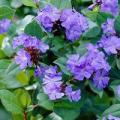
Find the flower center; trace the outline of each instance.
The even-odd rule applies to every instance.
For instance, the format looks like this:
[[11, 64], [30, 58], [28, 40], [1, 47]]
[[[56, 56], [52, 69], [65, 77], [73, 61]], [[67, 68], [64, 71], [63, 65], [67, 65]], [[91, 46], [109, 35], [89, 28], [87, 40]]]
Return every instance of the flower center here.
[[40, 54], [40, 50], [35, 48], [36, 47], [31, 46], [33, 47], [26, 47], [25, 50], [30, 54], [32, 63], [37, 66], [39, 64]]
[[116, 55], [119, 60], [120, 57], [120, 50], [117, 49], [117, 55]]

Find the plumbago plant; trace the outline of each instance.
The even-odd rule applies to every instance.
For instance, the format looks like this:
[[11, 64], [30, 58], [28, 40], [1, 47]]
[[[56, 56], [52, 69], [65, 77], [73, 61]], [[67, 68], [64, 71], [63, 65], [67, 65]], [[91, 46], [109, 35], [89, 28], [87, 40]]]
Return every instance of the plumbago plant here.
[[0, 120], [84, 120], [120, 120], [120, 14], [119, 5], [120, 1], [116, 0], [42, 0], [0, 0], [0, 102]]

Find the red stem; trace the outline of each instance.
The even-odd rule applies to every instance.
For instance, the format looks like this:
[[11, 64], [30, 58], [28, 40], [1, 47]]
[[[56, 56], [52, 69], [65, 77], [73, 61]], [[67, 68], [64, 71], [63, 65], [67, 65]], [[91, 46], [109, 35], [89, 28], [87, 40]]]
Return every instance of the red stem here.
[[24, 120], [27, 120], [27, 114], [24, 110]]

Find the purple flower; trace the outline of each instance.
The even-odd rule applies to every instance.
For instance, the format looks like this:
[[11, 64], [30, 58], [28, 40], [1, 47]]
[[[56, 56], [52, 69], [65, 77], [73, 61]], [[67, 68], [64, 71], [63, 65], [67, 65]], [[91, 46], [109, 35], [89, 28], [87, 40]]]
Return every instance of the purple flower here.
[[74, 14], [73, 10], [71, 9], [64, 9], [61, 14], [60, 19], [61, 22], [63, 22], [67, 20], [68, 18], [68, 16], [70, 16]]
[[102, 4], [102, 0], [93, 0], [93, 4], [88, 7], [89, 10], [93, 10], [97, 5], [101, 5]]
[[89, 61], [91, 65], [94, 69], [94, 71], [100, 70], [103, 69], [106, 71], [109, 71], [111, 68], [107, 61], [106, 60], [105, 54], [97, 49], [97, 47], [92, 45], [93, 44], [88, 44], [90, 45], [86, 48], [88, 48], [87, 57], [87, 61]]
[[100, 41], [99, 44], [100, 47], [104, 49], [107, 54], [117, 54], [118, 50], [120, 50], [120, 38], [119, 38], [116, 36], [111, 36], [109, 37], [103, 36]]
[[62, 73], [61, 72], [57, 72], [57, 67], [56, 66], [54, 67], [50, 67], [44, 71], [45, 76], [44, 76], [43, 80], [43, 84], [53, 83], [52, 82], [54, 83], [55, 82], [57, 82], [62, 80]]
[[13, 48], [15, 49], [20, 46], [24, 44], [25, 40], [29, 39], [29, 36], [23, 33], [24, 34], [21, 34], [13, 39]]
[[45, 93], [49, 96], [50, 100], [54, 100], [62, 98], [64, 96], [64, 92], [62, 92], [62, 84], [63, 84], [61, 80], [62, 80], [62, 74], [59, 72], [57, 72], [57, 67], [56, 66], [54, 67], [50, 66], [52, 67], [49, 67], [49, 68], [45, 70], [43, 74], [44, 74], [43, 77], [43, 89]]
[[85, 32], [88, 28], [88, 22], [86, 18], [81, 14], [74, 10], [70, 9], [66, 9], [62, 11], [60, 19], [62, 27], [65, 28], [66, 34], [66, 36], [68, 40], [73, 41], [79, 39], [79, 38], [83, 32]]
[[78, 90], [73, 91], [71, 86], [67, 86], [65, 89], [65, 94], [71, 102], [73, 101], [78, 102], [81, 98], [81, 92], [82, 91]]
[[44, 68], [41, 64], [39, 67], [38, 65], [34, 72], [34, 75], [37, 77], [43, 76], [43, 74], [45, 71], [45, 66]]
[[[62, 98], [64, 95], [64, 94], [65, 93], [61, 92], [61, 88], [62, 82], [53, 82], [55, 83], [51, 83], [44, 85], [43, 89], [45, 93], [49, 96], [50, 100], [54, 100]], [[51, 80], [52, 82], [52, 79]]]
[[117, 34], [116, 33], [114, 27], [114, 21], [116, 20], [112, 19], [107, 19], [107, 21], [106, 22], [102, 24], [103, 33], [108, 36], [111, 35]]
[[2, 34], [7, 32], [11, 24], [11, 21], [7, 19], [4, 19], [0, 20], [0, 34]]
[[116, 116], [109, 115], [108, 118], [108, 120], [120, 120], [120, 118], [118, 117], [114, 117]]
[[20, 69], [24, 69], [29, 66], [30, 68], [32, 64], [31, 61], [31, 56], [23, 49], [22, 49], [18, 51], [17, 56], [15, 56], [15, 62], [20, 65]]
[[80, 58], [81, 57], [77, 54], [75, 55], [71, 55], [68, 60], [67, 63], [67, 67], [71, 72], [74, 76], [74, 78], [81, 81], [81, 80], [85, 80], [83, 79], [85, 78], [89, 79], [91, 76], [93, 72], [93, 70], [89, 63], [86, 59], [86, 56], [84, 56]]
[[80, 80], [84, 80], [85, 78], [88, 79], [92, 76], [93, 73], [97, 71], [102, 69], [106, 71], [109, 71], [110, 69], [110, 67], [106, 60], [104, 53], [99, 51], [97, 48], [90, 44], [88, 47], [88, 52], [84, 55], [81, 57], [77, 54], [75, 55], [71, 55], [68, 60], [67, 63], [67, 67], [73, 75], [75, 79]]
[[120, 85], [118, 85], [117, 88], [117, 94], [120, 98]]
[[108, 72], [107, 72], [104, 70], [98, 70], [98, 72], [97, 70], [95, 74], [94, 72], [93, 78], [93, 82], [96, 87], [101, 89], [106, 87], [108, 84], [110, 78], [108, 76]]
[[50, 100], [54, 100], [62, 98], [65, 94], [72, 103], [72, 101], [76, 101], [76, 102], [80, 100], [81, 96], [80, 97], [81, 92], [80, 90], [72, 91], [72, 88], [69, 86], [65, 87], [67, 86], [64, 84], [63, 85], [62, 78], [62, 74], [61, 72], [57, 72], [57, 68], [55, 65], [54, 67], [52, 66], [50, 67], [44, 71], [43, 76], [43, 89], [45, 93], [49, 96]]
[[[22, 52], [28, 54], [26, 55], [31, 57], [29, 57], [30, 59], [30, 63], [31, 61], [32, 65], [38, 66], [39, 64], [40, 53], [45, 53], [49, 48], [50, 47], [35, 37], [24, 34], [19, 35], [18, 37], [14, 38], [13, 43], [13, 47], [14, 49], [18, 47], [20, 47], [20, 50], [18, 52], [19, 56], [18, 54], [17, 58], [16, 63], [18, 63], [17, 61], [21, 61], [20, 55], [21, 56], [23, 55], [21, 51], [21, 50], [25, 52]], [[27, 58], [25, 62], [24, 63], [24, 59], [21, 63], [19, 62], [20, 66], [24, 64], [25, 64], [25, 67], [21, 67], [19, 68], [23, 68], [23, 69], [27, 67]], [[28, 62], [29, 64], [29, 59]], [[28, 66], [29, 68], [29, 65]]]
[[81, 36], [82, 32], [79, 30], [81, 29], [80, 26], [74, 26], [70, 28], [72, 29], [70, 30], [66, 30], [66, 35], [67, 39], [72, 41], [76, 40]]
[[67, 67], [73, 75], [76, 80], [78, 80], [91, 79], [89, 78], [93, 79], [94, 82], [97, 87], [102, 88], [106, 87], [108, 83], [109, 79], [107, 76], [108, 73], [111, 68], [107, 61], [106, 62], [106, 58], [104, 54], [104, 53], [98, 50], [97, 46], [93, 46], [92, 44], [89, 44], [87, 47], [88, 50], [86, 54], [81, 57], [77, 54], [75, 55], [71, 55], [68, 60], [67, 63]]
[[118, 1], [119, 0], [102, 0], [101, 9], [102, 12], [107, 12], [112, 14], [113, 15], [118, 15], [119, 10]]
[[36, 18], [39, 23], [48, 31], [51, 32], [52, 29], [55, 22], [59, 20], [60, 16], [60, 11], [58, 9], [51, 5], [48, 5], [43, 9], [42, 10], [38, 15], [37, 18]]
[[107, 12], [115, 16], [116, 15], [118, 15], [119, 11], [119, 9], [118, 0], [94, 0], [92, 6], [91, 4], [88, 8], [89, 10], [93, 10], [97, 5], [100, 6], [100, 10], [103, 12]]

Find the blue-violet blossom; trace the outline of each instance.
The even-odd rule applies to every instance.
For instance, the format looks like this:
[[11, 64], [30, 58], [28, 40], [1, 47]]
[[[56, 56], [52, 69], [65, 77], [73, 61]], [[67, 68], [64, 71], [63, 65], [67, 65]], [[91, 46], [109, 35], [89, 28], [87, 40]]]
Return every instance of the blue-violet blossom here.
[[54, 23], [59, 20], [60, 16], [60, 11], [55, 7], [51, 5], [47, 5], [45, 8], [44, 7], [40, 13], [38, 13], [38, 16], [36, 18], [38, 22], [39, 23], [49, 32], [51, 32], [53, 27]]
[[72, 9], [66, 9], [62, 11], [60, 19], [61, 23], [61, 25], [64, 29], [65, 27], [66, 37], [67, 39], [71, 41], [73, 41], [79, 39], [79, 38], [82, 34], [83, 33], [88, 29], [88, 22], [86, 18], [86, 17], [83, 16], [83, 15]]
[[15, 58], [16, 63], [19, 64], [21, 69], [26, 69], [24, 68], [29, 67], [33, 65], [38, 66], [39, 64], [40, 53], [45, 53], [49, 48], [49, 46], [41, 41], [35, 37], [24, 34], [22, 34], [14, 38], [13, 43], [13, 47], [14, 49], [19, 48], [21, 49], [17, 52], [17, 56]]
[[2, 34], [7, 32], [11, 24], [11, 21], [7, 19], [4, 19], [0, 20], [0, 34]]

